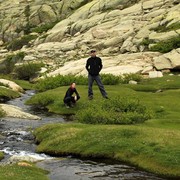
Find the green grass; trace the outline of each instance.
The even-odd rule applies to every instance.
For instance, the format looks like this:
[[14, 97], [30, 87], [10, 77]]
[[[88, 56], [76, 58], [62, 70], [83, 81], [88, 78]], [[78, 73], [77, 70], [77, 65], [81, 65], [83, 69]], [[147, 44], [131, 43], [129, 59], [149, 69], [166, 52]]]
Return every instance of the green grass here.
[[20, 86], [25, 90], [33, 90], [34, 88], [34, 84], [30, 83], [29, 81], [21, 80], [14, 80], [14, 82], [18, 84]]
[[0, 166], [0, 180], [13, 180], [11, 179], [18, 180], [48, 180], [47, 173], [47, 171], [40, 169], [34, 166], [35, 165], [30, 166], [26, 166], [12, 165], [7, 165], [5, 166]]
[[0, 162], [4, 157], [4, 153], [2, 152], [0, 152]]
[[37, 149], [38, 152], [44, 152], [48, 154], [57, 155], [65, 155], [69, 154], [78, 155], [83, 156], [81, 157], [109, 158], [126, 162], [134, 165], [144, 169], [161, 175], [170, 176], [180, 176], [179, 165], [180, 158], [179, 154], [179, 150], [180, 145], [178, 141], [180, 137], [180, 132], [177, 130], [172, 130], [162, 129], [158, 127], [154, 128], [145, 126], [137, 126], [133, 125], [129, 126], [117, 125], [95, 125], [73, 124], [58, 124], [52, 125], [46, 125], [42, 127], [37, 129], [34, 133], [37, 139], [40, 143]]
[[[110, 158], [126, 162], [152, 172], [169, 177], [171, 176], [176, 177], [180, 176], [179, 167], [180, 153], [180, 122], [180, 113], [179, 109], [180, 105], [180, 76], [166, 76], [162, 78], [144, 80], [139, 85], [123, 85], [105, 86], [106, 89], [110, 98], [114, 98], [118, 96], [124, 98], [128, 97], [129, 98], [139, 99], [142, 104], [153, 111], [154, 115], [153, 119], [144, 122], [144, 123], [136, 125], [89, 125], [77, 123], [65, 124], [47, 125], [37, 129], [34, 133], [39, 143], [40, 143], [36, 151], [56, 155], [74, 154], [76, 155], [92, 157], [103, 157]], [[66, 86], [40, 93], [31, 98], [28, 102], [30, 104], [43, 105], [47, 107], [49, 111], [61, 114], [74, 114], [79, 110], [86, 107], [88, 86], [77, 86], [77, 90], [79, 91], [81, 98], [77, 103], [76, 107], [67, 110], [63, 105], [63, 97], [68, 87]], [[94, 86], [94, 99], [87, 103], [97, 104], [104, 101], [97, 86]], [[161, 88], [162, 92], [155, 92]]]
[[9, 99], [13, 99], [21, 96], [20, 95], [18, 92], [13, 91], [13, 90], [2, 87], [0, 87], [0, 99], [8, 100]]

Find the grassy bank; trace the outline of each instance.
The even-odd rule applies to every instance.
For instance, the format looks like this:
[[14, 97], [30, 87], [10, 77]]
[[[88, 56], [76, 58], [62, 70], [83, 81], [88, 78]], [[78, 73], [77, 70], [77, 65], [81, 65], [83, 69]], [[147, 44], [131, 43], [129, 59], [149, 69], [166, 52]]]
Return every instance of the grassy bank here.
[[0, 87], [0, 98], [2, 100], [0, 101], [13, 99], [21, 96], [20, 95], [19, 93], [14, 91], [10, 89], [8, 89], [4, 87]]
[[13, 165], [0, 166], [0, 180], [13, 180], [11, 179], [20, 180], [38, 180], [48, 180], [47, 175], [48, 172], [44, 170], [38, 168], [33, 165], [30, 165], [30, 167], [28, 163], [24, 163], [28, 165], [26, 166], [16, 165], [17, 164]]
[[0, 159], [1, 161], [4, 157], [4, 153], [2, 152], [0, 152]]
[[38, 152], [44, 152], [49, 154], [58, 155], [62, 155], [73, 154], [82, 156], [87, 157], [105, 157], [127, 162], [131, 164], [135, 165], [144, 169], [158, 174], [168, 176], [180, 176], [179, 167], [180, 156], [178, 156], [179, 151], [178, 140], [180, 137], [180, 132], [177, 130], [172, 130], [162, 129], [158, 127], [156, 128], [131, 125], [132, 126], [118, 125], [95, 125], [73, 124], [56, 124], [54, 125], [47, 125], [43, 127], [37, 129], [34, 133], [39, 143], [40, 143], [37, 149]]
[[[139, 101], [149, 109], [151, 109], [154, 115], [153, 118], [140, 124], [134, 125], [88, 125], [76, 123], [66, 125], [60, 124], [43, 126], [35, 131], [35, 135], [39, 143], [37, 151], [55, 155], [74, 154], [82, 156], [111, 158], [129, 163], [155, 173], [169, 177], [179, 177], [180, 145], [179, 139], [180, 135], [179, 131], [180, 127], [179, 123], [180, 113], [179, 109], [180, 105], [180, 76], [166, 76], [162, 78], [146, 80], [137, 85], [122, 85], [105, 86], [106, 89], [110, 98], [115, 98], [118, 96], [125, 98], [139, 99]], [[66, 109], [63, 104], [63, 99], [67, 86], [54, 89], [38, 94], [31, 98], [27, 103], [39, 106], [46, 107], [49, 111], [61, 114], [76, 114], [77, 111], [85, 109], [87, 108], [87, 102], [92, 105], [101, 103], [103, 99], [97, 86], [93, 86], [94, 92], [94, 99], [88, 102], [87, 93], [88, 89], [87, 86], [83, 86], [77, 85], [77, 90], [79, 91], [81, 98], [75, 107], [70, 109]]]

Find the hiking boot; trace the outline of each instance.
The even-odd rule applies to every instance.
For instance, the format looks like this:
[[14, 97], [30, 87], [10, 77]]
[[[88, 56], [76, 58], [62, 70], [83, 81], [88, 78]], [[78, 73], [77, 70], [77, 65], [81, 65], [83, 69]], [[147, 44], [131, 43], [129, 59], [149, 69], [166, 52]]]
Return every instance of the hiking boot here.
[[66, 109], [67, 108], [69, 108], [71, 107], [67, 104], [65, 104]]
[[92, 100], [93, 98], [93, 96], [91, 95], [87, 97], [89, 98], [87, 99]]
[[106, 96], [105, 96], [102, 98], [108, 99], [110, 99]]

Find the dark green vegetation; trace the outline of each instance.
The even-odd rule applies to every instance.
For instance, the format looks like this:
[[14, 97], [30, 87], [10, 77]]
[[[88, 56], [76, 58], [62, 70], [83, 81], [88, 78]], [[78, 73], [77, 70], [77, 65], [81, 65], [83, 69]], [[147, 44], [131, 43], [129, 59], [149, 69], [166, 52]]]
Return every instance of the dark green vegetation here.
[[3, 180], [13, 180], [11, 179], [18, 180], [38, 180], [48, 180], [47, 176], [46, 176], [48, 172], [44, 170], [38, 168], [33, 165], [31, 166], [26, 166], [12, 165], [8, 165], [6, 166], [1, 166], [0, 169], [0, 179]]
[[23, 63], [25, 64], [15, 67], [14, 72], [15, 76], [17, 79], [30, 80], [31, 78], [35, 78], [38, 74], [38, 70], [39, 71], [42, 69], [40, 68], [44, 66], [43, 63], [25, 63], [27, 64]]
[[[44, 64], [40, 62], [41, 63], [34, 63], [24, 62], [22, 61], [25, 55], [25, 53], [23, 52], [19, 52], [19, 53], [8, 55], [2, 63], [0, 63], [0, 73], [2, 77], [2, 74], [6, 74], [8, 76], [12, 78], [12, 77], [17, 79], [28, 80], [37, 76], [40, 70], [42, 66], [43, 68]], [[22, 63], [22, 64], [17, 66], [16, 63]]]
[[[153, 112], [153, 118], [139, 124], [133, 125], [97, 125], [83, 124], [75, 122], [71, 124], [64, 124], [46, 125], [37, 129], [34, 133], [39, 143], [37, 150], [39, 152], [43, 152], [54, 155], [64, 155], [71, 154], [89, 157], [104, 157], [124, 161], [142, 168], [149, 171], [168, 177], [180, 177], [179, 168], [180, 155], [179, 157], [180, 145], [178, 140], [180, 137], [179, 127], [180, 129], [179, 121], [180, 113], [179, 109], [180, 105], [180, 76], [168, 76], [168, 75], [162, 78], [142, 80], [139, 85], [123, 85], [125, 84], [105, 86], [111, 100], [104, 100], [101, 95], [97, 86], [94, 86], [94, 98], [92, 101], [88, 101], [87, 96], [87, 86], [77, 86], [77, 90], [80, 92], [81, 98], [75, 107], [70, 109], [66, 109], [62, 102], [65, 92], [68, 87], [61, 87], [38, 94], [31, 98], [27, 103], [39, 106], [43, 106], [49, 109], [49, 111], [61, 114], [77, 114], [78, 118], [78, 113], [89, 108], [90, 104], [92, 105], [91, 114], [97, 114], [97, 112], [101, 112], [100, 108], [92, 109], [97, 105], [106, 104], [108, 108], [111, 107], [117, 108], [117, 104], [122, 101], [114, 102], [117, 98], [127, 99], [127, 102], [132, 102], [136, 103], [131, 107], [138, 107], [142, 105]], [[140, 103], [141, 104], [136, 104], [138, 98]], [[107, 110], [106, 115], [111, 111]], [[160, 89], [162, 91], [155, 92]]]
[[153, 30], [157, 32], [166, 32], [174, 30], [175, 31], [179, 29], [180, 29], [180, 22], [173, 23], [168, 26], [167, 26], [169, 22], [168, 22], [166, 23], [165, 23], [161, 25], [156, 28], [152, 29]]
[[[172, 50], [180, 47], [180, 36], [176, 37], [174, 37], [169, 39], [165, 41], [155, 42], [154, 41], [147, 38], [143, 39], [143, 41], [139, 44], [141, 45], [143, 45], [147, 48], [145, 49], [149, 49], [151, 51], [155, 51], [159, 52], [164, 53], [170, 52]], [[148, 46], [151, 44], [156, 44], [151, 47], [149, 48]]]
[[[152, 51], [157, 51], [162, 53], [166, 53], [171, 51], [172, 50], [180, 47], [180, 36], [176, 37], [174, 37], [165, 41], [161, 41], [157, 43], [149, 49]], [[159, 33], [167, 32], [175, 30], [173, 31], [175, 31], [180, 29], [180, 24], [179, 22], [173, 23], [169, 25], [167, 25], [171, 22], [167, 22], [161, 25], [156, 28], [152, 29], [153, 30]], [[144, 46], [148, 46], [149, 44], [153, 44], [156, 42], [152, 42], [154, 41], [148, 39], [144, 39], [141, 44], [146, 45]]]
[[21, 62], [23, 59], [25, 55], [26, 54], [22, 52], [18, 52], [20, 53], [8, 55], [2, 63], [0, 63], [0, 73], [3, 74], [8, 74], [12, 73], [13, 69], [14, 69], [15, 65], [17, 62]]
[[30, 31], [33, 32], [39, 33], [40, 34], [44, 32], [47, 32], [48, 30], [53, 28], [58, 22], [59, 21], [54, 21], [56, 22], [46, 23], [48, 24], [43, 24], [37, 27], [32, 28], [34, 27], [32, 27]]
[[17, 50], [21, 49], [24, 45], [30, 46], [28, 45], [30, 45], [30, 41], [35, 39], [38, 37], [35, 35], [27, 35], [23, 36], [20, 38], [15, 39], [7, 45], [7, 49], [10, 50], [14, 51]]
[[[76, 84], [81, 85], [87, 85], [87, 77], [81, 76], [68, 75], [62, 76], [64, 75], [59, 75], [55, 77], [47, 77], [44, 79], [38, 81], [40, 82], [37, 83], [35, 88], [40, 92], [52, 89], [62, 86], [69, 86], [72, 82], [76, 82]], [[126, 74], [122, 77], [123, 76], [115, 76], [111, 74], [101, 74], [101, 76], [103, 84], [108, 85], [126, 84], [127, 83], [131, 80], [134, 80], [138, 82], [142, 80], [142, 79], [141, 75], [135, 74]]]
[[20, 94], [19, 93], [12, 90], [8, 89], [4, 87], [0, 87], [0, 101], [4, 101], [12, 99], [19, 97], [20, 97]]
[[1, 161], [4, 157], [4, 156], [3, 152], [0, 152], [0, 159]]
[[130, 124], [141, 123], [151, 118], [152, 117], [152, 113], [145, 106], [140, 103], [138, 99], [125, 97], [123, 98], [119, 96], [116, 97], [109, 100], [104, 100], [99, 103], [96, 101], [95, 103], [89, 102], [90, 103], [85, 102], [82, 106], [87, 108], [80, 108], [82, 109], [76, 112], [75, 118], [78, 121], [82, 123], [93, 124]]
[[157, 51], [162, 53], [166, 53], [171, 51], [172, 50], [180, 47], [180, 35], [177, 37], [175, 37], [165, 41], [161, 41], [159, 42], [155, 45], [150, 48], [151, 51]]

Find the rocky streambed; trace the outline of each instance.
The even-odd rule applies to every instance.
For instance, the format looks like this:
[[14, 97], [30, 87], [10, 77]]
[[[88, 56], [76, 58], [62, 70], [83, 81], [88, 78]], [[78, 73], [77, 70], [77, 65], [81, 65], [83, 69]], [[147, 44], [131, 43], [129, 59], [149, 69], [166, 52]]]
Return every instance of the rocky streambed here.
[[32, 113], [41, 117], [41, 120], [33, 120], [16, 118], [12, 118], [6, 117], [0, 119], [0, 151], [3, 151], [5, 153], [5, 157], [0, 163], [1, 165], [15, 162], [24, 161], [37, 162], [38, 166], [51, 172], [48, 175], [51, 180], [84, 180], [88, 179], [103, 180], [125, 179], [136, 180], [162, 180], [162, 179], [153, 174], [145, 172], [133, 167], [117, 162], [108, 161], [104, 160], [84, 159], [79, 159], [71, 156], [65, 157], [53, 157], [43, 154], [38, 154], [35, 152], [36, 146], [34, 138], [32, 134], [33, 129], [48, 123], [70, 123], [69, 121], [67, 122], [63, 117], [56, 115], [52, 115], [45, 113], [34, 111], [28, 106], [24, 105], [25, 100], [31, 97], [35, 93], [32, 91], [28, 91], [19, 98], [7, 102], [7, 104], [15, 105], [21, 108], [26, 112]]

